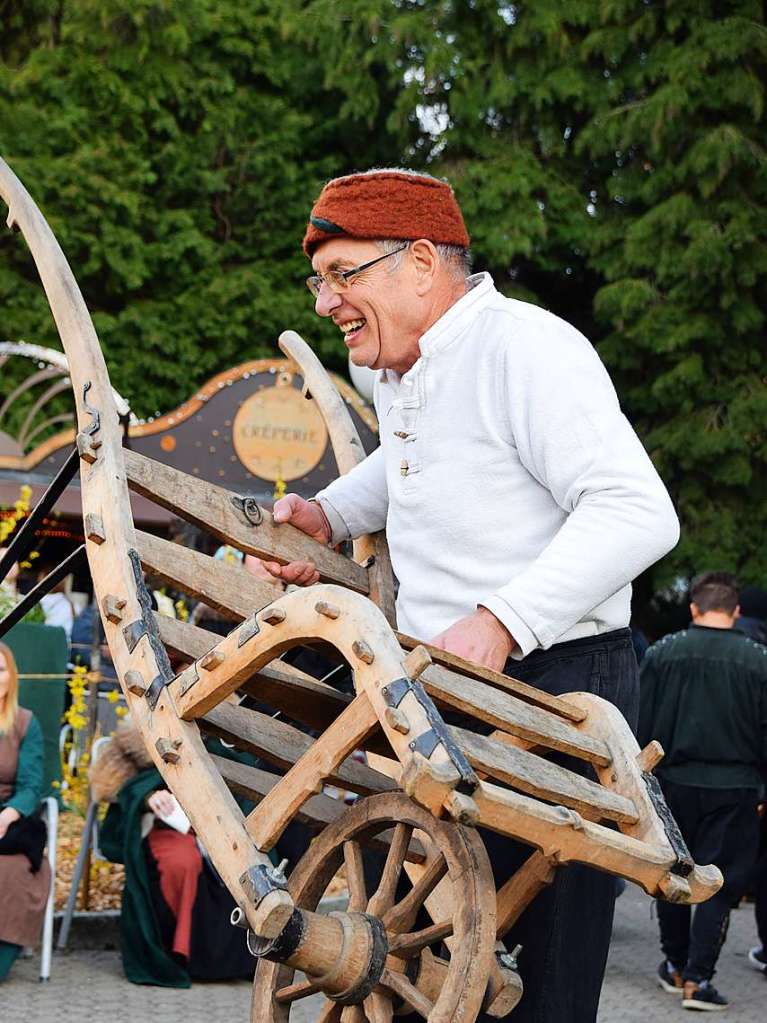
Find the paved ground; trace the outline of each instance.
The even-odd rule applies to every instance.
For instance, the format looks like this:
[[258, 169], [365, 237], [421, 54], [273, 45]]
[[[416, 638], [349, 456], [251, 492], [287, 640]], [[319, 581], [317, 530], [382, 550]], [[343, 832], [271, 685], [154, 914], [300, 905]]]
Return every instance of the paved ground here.
[[[74, 951], [54, 957], [51, 982], [42, 986], [37, 982], [38, 958], [18, 962], [7, 983], [0, 988], [0, 1019], [5, 1023], [137, 1023], [154, 1020], [164, 1023], [247, 1023], [250, 994], [249, 984], [196, 984], [191, 990], [181, 991], [133, 986], [124, 980], [116, 951]], [[598, 1023], [660, 1023], [697, 1017], [682, 1010], [677, 999], [663, 993], [654, 984], [654, 971], [659, 960], [656, 922], [651, 917], [652, 902], [631, 886], [619, 900], [612, 946]], [[752, 908], [747, 906], [734, 913], [716, 980], [720, 988], [731, 1000], [731, 1008], [721, 1017], [733, 1023], [766, 1023], [767, 980], [748, 967], [744, 952], [756, 942]], [[307, 1001], [291, 1017], [291, 1023], [315, 1023], [318, 1003]]]

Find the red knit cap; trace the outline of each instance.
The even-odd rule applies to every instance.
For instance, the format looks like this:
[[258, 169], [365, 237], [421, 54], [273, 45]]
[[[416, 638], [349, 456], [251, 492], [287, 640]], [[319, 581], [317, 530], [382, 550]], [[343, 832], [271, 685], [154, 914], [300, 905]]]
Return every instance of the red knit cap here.
[[304, 253], [311, 258], [318, 245], [332, 237], [345, 236], [360, 239], [394, 239], [411, 240], [425, 238], [435, 243], [469, 248], [469, 239], [461, 212], [450, 185], [435, 178], [397, 170], [374, 170], [333, 179], [325, 185], [312, 210], [303, 242]]

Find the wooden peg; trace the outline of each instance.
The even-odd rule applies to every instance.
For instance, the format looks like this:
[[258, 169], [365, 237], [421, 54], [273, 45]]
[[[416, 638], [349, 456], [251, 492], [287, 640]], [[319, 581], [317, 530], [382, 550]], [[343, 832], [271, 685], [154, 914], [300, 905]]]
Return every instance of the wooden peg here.
[[180, 755], [177, 751], [182, 745], [182, 739], [177, 739], [173, 740], [166, 738], [159, 738], [156, 743], [155, 747], [162, 760], [166, 763], [175, 764], [180, 761]]
[[640, 769], [644, 772], [652, 772], [657, 765], [663, 758], [665, 754], [662, 745], [656, 740], [652, 740], [636, 755], [636, 761]]
[[385, 711], [385, 719], [387, 724], [397, 732], [404, 735], [408, 734], [410, 730], [410, 724], [404, 712], [398, 708], [387, 707]]
[[144, 696], [148, 687], [141, 673], [136, 670], [129, 670], [125, 673], [124, 680], [127, 690], [134, 695], [139, 696]]
[[365, 642], [361, 640], [355, 640], [352, 645], [352, 649], [355, 655], [366, 664], [372, 664], [374, 660], [374, 653], [370, 646]]
[[660, 881], [658, 885], [660, 891], [665, 899], [672, 903], [689, 903], [691, 896], [691, 891], [689, 883], [683, 878], [669, 872]]
[[340, 616], [340, 608], [325, 601], [318, 601], [315, 606], [317, 613], [334, 620]]
[[94, 464], [97, 458], [99, 449], [102, 443], [100, 439], [82, 432], [77, 434], [76, 445], [80, 458], [90, 464]]
[[84, 529], [86, 537], [97, 545], [104, 544], [106, 537], [103, 521], [100, 515], [93, 513], [87, 513], [84, 518]]
[[286, 612], [284, 609], [276, 607], [268, 607], [263, 610], [260, 615], [261, 620], [266, 623], [274, 626], [279, 624], [285, 620], [286, 616]]
[[124, 599], [111, 594], [107, 594], [102, 602], [102, 608], [104, 615], [108, 621], [117, 624], [122, 621], [123, 616], [122, 612], [128, 602]]
[[478, 823], [480, 814], [478, 805], [472, 797], [454, 790], [449, 794], [444, 803], [445, 808], [453, 820], [457, 823], [470, 826], [474, 826]]
[[219, 650], [211, 650], [200, 659], [199, 664], [200, 668], [210, 671], [216, 668], [224, 661], [225, 657], [224, 653]]
[[408, 677], [412, 679], [418, 678], [428, 666], [432, 664], [432, 659], [426, 647], [422, 645], [418, 645], [406, 656], [403, 662], [403, 666]]

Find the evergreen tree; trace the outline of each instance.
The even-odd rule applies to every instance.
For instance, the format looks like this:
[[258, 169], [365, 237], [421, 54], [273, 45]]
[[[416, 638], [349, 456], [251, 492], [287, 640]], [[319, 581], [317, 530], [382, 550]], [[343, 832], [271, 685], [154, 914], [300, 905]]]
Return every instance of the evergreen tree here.
[[[322, 359], [336, 367], [345, 365], [344, 346], [337, 331], [317, 319], [303, 281], [309, 268], [299, 246], [310, 205], [324, 181], [345, 168], [352, 148], [365, 161], [363, 135], [351, 112], [339, 112], [339, 98], [330, 90], [317, 90], [322, 65], [282, 32], [279, 5], [263, 0], [192, 0], [180, 5], [167, 0], [37, 0], [32, 5], [6, 2], [0, 73], [0, 150], [47, 216], [73, 268], [95, 322], [115, 384], [141, 416], [171, 409], [211, 374], [245, 359], [275, 354], [278, 332], [292, 326], [317, 344]], [[7, 233], [0, 240], [0, 301], [3, 339], [55, 343], [55, 329], [27, 251]]]
[[[305, 38], [324, 48], [327, 85], [346, 90], [368, 117], [377, 113], [380, 94], [372, 85], [388, 67], [387, 84], [404, 83], [390, 108], [389, 127], [398, 132], [404, 160], [451, 179], [466, 214], [478, 269], [490, 269], [500, 290], [544, 304], [586, 332], [612, 372], [623, 404], [671, 490], [683, 523], [683, 542], [642, 583], [647, 591], [704, 567], [733, 568], [749, 581], [767, 580], [763, 509], [767, 498], [767, 397], [764, 336], [765, 282], [765, 154], [763, 143], [766, 33], [762, 5], [752, 0], [595, 0], [500, 3], [496, 0], [364, 0], [350, 25], [335, 0], [295, 0], [294, 17]], [[407, 145], [406, 128], [417, 121], [421, 131], [416, 144]]]
[[[278, 332], [291, 325], [315, 342], [326, 365], [344, 365], [344, 348], [333, 328], [316, 320], [300, 283], [308, 268], [298, 248], [309, 205], [326, 177], [369, 167], [400, 164], [446, 176], [454, 185], [473, 238], [476, 269], [489, 269], [503, 292], [541, 303], [585, 331], [609, 366], [623, 403], [673, 494], [683, 520], [683, 542], [643, 583], [650, 591], [704, 567], [732, 567], [750, 582], [767, 580], [763, 534], [767, 452], [764, 322], [765, 294], [765, 156], [763, 136], [767, 34], [762, 6], [753, 0], [524, 0], [357, 0], [351, 5], [332, 0], [191, 0], [182, 6], [166, 0], [0, 0], [0, 147], [50, 217], [94, 314], [116, 384], [143, 414], [171, 407], [212, 372], [247, 357], [272, 352]], [[18, 241], [0, 239], [0, 299], [4, 336], [45, 341], [52, 333], [44, 298]]]

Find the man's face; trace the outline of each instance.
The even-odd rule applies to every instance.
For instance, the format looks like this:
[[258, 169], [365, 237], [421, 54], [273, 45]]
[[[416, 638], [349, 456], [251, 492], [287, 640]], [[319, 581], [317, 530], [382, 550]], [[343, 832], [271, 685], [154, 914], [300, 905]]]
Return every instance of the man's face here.
[[[350, 278], [346, 290], [338, 294], [324, 283], [314, 305], [318, 314], [332, 319], [341, 331], [353, 364], [377, 369], [392, 368], [404, 374], [420, 356], [418, 342], [423, 331], [422, 301], [416, 291], [407, 251], [400, 256], [393, 256]], [[348, 270], [378, 257], [382, 254], [373, 241], [339, 238], [326, 241], [315, 252], [312, 264], [315, 273], [324, 274], [331, 270]], [[392, 272], [391, 262], [401, 259], [400, 266]]]

